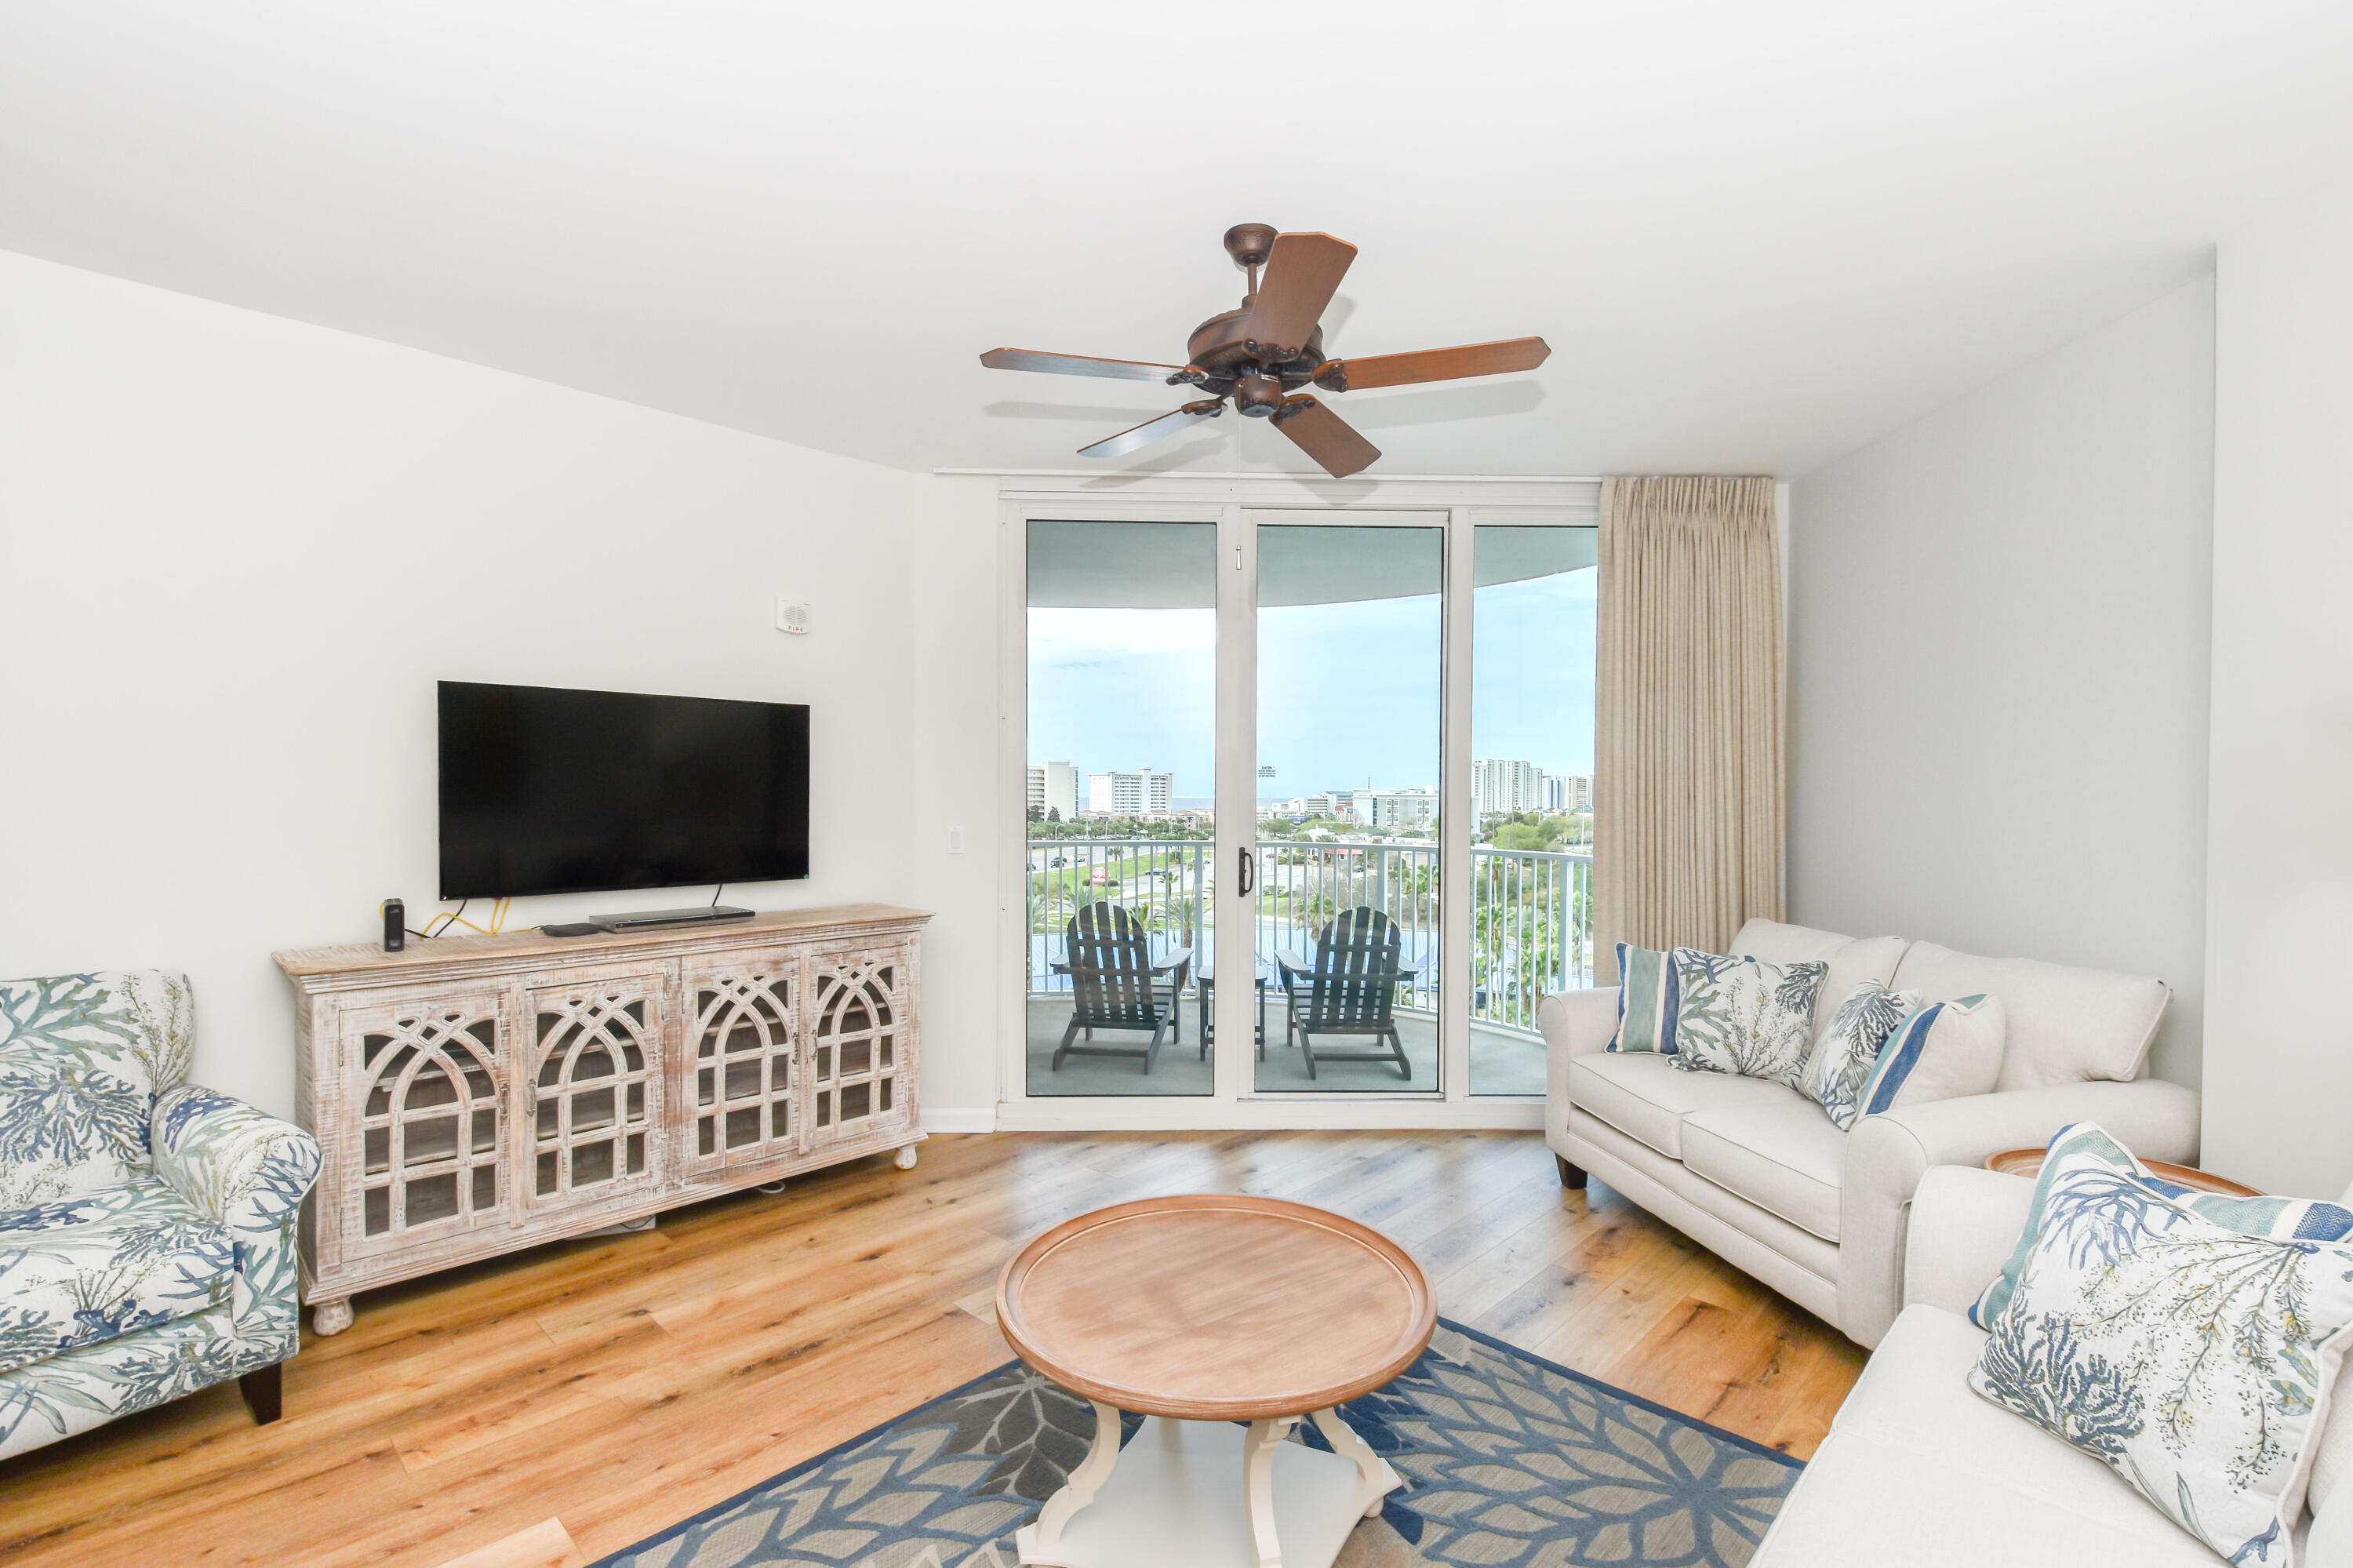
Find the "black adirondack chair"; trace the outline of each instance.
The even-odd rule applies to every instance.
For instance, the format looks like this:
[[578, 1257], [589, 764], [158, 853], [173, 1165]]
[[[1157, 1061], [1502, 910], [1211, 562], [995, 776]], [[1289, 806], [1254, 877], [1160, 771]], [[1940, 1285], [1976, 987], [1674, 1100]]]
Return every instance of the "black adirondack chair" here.
[[1409, 1082], [1412, 1071], [1393, 1019], [1398, 986], [1410, 981], [1418, 971], [1400, 966], [1401, 931], [1384, 913], [1366, 906], [1338, 915], [1320, 934], [1313, 965], [1290, 953], [1276, 956], [1288, 1006], [1287, 1044], [1294, 1043], [1303, 1051], [1311, 1080], [1315, 1077], [1319, 1054], [1313, 1042], [1316, 1035], [1363, 1035], [1388, 1042], [1385, 1049], [1322, 1052], [1322, 1061], [1380, 1061], [1396, 1065]]
[[[1072, 1054], [1141, 1058], [1148, 1075], [1165, 1038], [1176, 1037], [1177, 1005], [1191, 952], [1182, 948], [1154, 963], [1145, 924], [1117, 904], [1099, 903], [1082, 906], [1067, 927], [1068, 970], [1072, 981], [1073, 1013], [1050, 1064], [1055, 1071]], [[1092, 1044], [1095, 1030], [1150, 1032], [1151, 1040], [1144, 1046], [1104, 1046]], [[1168, 984], [1158, 981], [1161, 974], [1173, 975]]]

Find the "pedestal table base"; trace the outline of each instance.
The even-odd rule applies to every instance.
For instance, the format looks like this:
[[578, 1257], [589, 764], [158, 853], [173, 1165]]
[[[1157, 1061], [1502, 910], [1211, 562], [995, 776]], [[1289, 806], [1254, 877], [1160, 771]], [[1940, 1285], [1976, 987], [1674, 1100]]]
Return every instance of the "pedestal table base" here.
[[1093, 1446], [1066, 1485], [1016, 1537], [1019, 1563], [1042, 1568], [1329, 1568], [1357, 1520], [1377, 1512], [1383, 1498], [1402, 1481], [1332, 1410], [1317, 1411], [1312, 1418], [1336, 1451], [1328, 1453], [1283, 1440], [1299, 1417], [1286, 1416], [1244, 1425], [1151, 1418], [1121, 1447], [1119, 1412], [1097, 1402], [1098, 1428]]

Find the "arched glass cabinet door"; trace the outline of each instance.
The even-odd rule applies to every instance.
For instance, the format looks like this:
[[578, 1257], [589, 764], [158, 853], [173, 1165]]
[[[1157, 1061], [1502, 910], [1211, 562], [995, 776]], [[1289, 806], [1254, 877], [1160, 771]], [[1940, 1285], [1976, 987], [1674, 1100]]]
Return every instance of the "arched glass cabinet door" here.
[[800, 1100], [801, 954], [797, 950], [742, 956], [724, 964], [687, 970], [683, 990], [688, 1020], [684, 1081], [680, 1085], [686, 1143], [681, 1164], [689, 1171], [713, 1171], [797, 1157], [810, 1147]]
[[534, 1206], [589, 1202], [652, 1184], [659, 1174], [659, 1129], [662, 1121], [660, 1057], [662, 978], [651, 974], [611, 978], [575, 986], [537, 990], [529, 994], [531, 1052], [525, 1088], [527, 1158], [520, 1169], [527, 1202]]
[[342, 1033], [356, 1092], [346, 1101], [359, 1111], [330, 1168], [343, 1173], [334, 1189], [345, 1208], [339, 1234], [348, 1250], [363, 1254], [406, 1245], [422, 1236], [457, 1233], [501, 1216], [512, 1197], [503, 1176], [502, 1090], [508, 1070], [504, 995], [438, 998], [428, 1006], [374, 1008], [345, 1014]]
[[810, 959], [810, 1118], [813, 1139], [819, 1144], [844, 1142], [904, 1128], [912, 1122], [913, 1086], [909, 1043], [912, 948], [903, 946], [844, 953], [816, 952]]

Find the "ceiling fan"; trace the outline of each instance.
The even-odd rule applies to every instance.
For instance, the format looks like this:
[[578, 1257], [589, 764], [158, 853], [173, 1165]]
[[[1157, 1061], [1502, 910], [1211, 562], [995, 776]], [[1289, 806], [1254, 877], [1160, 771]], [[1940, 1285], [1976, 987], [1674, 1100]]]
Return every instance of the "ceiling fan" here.
[[997, 348], [979, 356], [991, 368], [1153, 381], [1197, 387], [1209, 396], [1079, 450], [1083, 457], [1119, 457], [1222, 413], [1228, 397], [1244, 417], [1264, 418], [1335, 478], [1359, 472], [1379, 458], [1380, 451], [1303, 387], [1340, 392], [1530, 370], [1543, 364], [1550, 351], [1540, 336], [1359, 358], [1325, 360], [1319, 321], [1357, 251], [1353, 244], [1321, 232], [1282, 233], [1264, 224], [1241, 224], [1225, 233], [1224, 247], [1250, 280], [1241, 307], [1214, 316], [1196, 328], [1187, 344], [1187, 363], [1176, 366]]

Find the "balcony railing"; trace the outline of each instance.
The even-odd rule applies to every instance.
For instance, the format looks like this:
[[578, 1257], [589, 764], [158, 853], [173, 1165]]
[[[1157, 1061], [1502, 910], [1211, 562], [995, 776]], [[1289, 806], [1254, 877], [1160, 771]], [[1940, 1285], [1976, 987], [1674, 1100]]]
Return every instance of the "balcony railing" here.
[[[1590, 854], [1473, 847], [1471, 853], [1472, 1019], [1482, 1023], [1533, 1033], [1543, 995], [1592, 984]], [[1417, 972], [1400, 1005], [1434, 1012], [1440, 977], [1440, 852], [1436, 845], [1306, 842], [1280, 839], [1257, 842], [1252, 946], [1261, 962], [1282, 950], [1312, 957], [1317, 934], [1338, 912], [1366, 905], [1385, 911], [1401, 928], [1404, 964]], [[1068, 839], [1031, 842], [1028, 849], [1029, 990], [1034, 996], [1067, 991], [1070, 980], [1052, 967], [1064, 959], [1068, 922], [1088, 902], [1116, 901], [1145, 922], [1159, 952], [1187, 946], [1204, 962], [1212, 954], [1216, 870], [1211, 844], [1202, 841]]]

